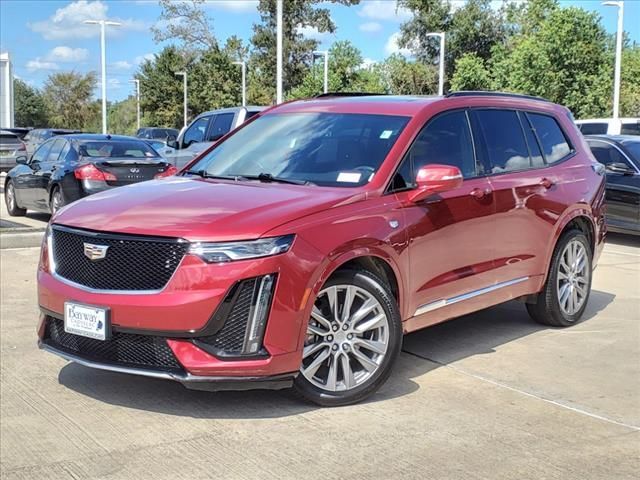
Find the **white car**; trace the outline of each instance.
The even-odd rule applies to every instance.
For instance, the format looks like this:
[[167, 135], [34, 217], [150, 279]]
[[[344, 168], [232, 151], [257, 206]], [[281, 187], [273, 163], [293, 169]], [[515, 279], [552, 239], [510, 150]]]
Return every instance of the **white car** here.
[[625, 118], [620, 118], [616, 119], [610, 118], [590, 119], [578, 120], [575, 122], [583, 135], [595, 135], [599, 134], [618, 135], [640, 135], [640, 118], [634, 118], [629, 117]]
[[183, 167], [199, 154], [207, 149], [223, 136], [266, 108], [258, 106], [247, 106], [245, 107], [234, 107], [205, 112], [197, 116], [188, 127], [184, 128], [176, 138], [167, 137], [166, 148], [157, 150], [161, 155], [172, 163], [179, 169]]

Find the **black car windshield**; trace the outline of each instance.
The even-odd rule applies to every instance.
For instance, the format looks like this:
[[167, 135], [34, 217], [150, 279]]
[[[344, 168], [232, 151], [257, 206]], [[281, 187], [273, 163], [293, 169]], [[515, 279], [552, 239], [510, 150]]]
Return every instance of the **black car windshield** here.
[[108, 141], [92, 140], [78, 141], [78, 151], [80, 155], [84, 157], [107, 158], [148, 158], [157, 157], [158, 155], [145, 141], [125, 140], [112, 140]]
[[219, 177], [241, 177], [288, 180], [301, 183], [309, 182], [320, 186], [351, 187], [364, 185], [372, 179], [408, 121], [409, 117], [367, 114], [321, 113], [304, 113], [272, 114], [260, 117], [237, 132], [192, 166], [189, 171]]

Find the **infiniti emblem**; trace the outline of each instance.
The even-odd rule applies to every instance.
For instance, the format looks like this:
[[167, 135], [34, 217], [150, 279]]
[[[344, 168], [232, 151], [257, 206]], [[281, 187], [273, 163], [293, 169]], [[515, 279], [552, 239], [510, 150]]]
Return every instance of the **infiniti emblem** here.
[[100, 260], [105, 258], [108, 250], [109, 246], [102, 245], [98, 245], [87, 243], [83, 243], [84, 247], [84, 255], [92, 261]]
[[138, 168], [130, 168], [130, 172], [133, 173], [139, 173], [140, 171], [140, 169]]

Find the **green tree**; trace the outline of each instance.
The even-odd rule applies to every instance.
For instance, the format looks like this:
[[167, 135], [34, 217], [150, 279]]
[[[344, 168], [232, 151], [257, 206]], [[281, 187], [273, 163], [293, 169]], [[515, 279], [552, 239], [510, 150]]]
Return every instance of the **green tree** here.
[[437, 93], [438, 77], [438, 69], [433, 65], [408, 60], [400, 54], [394, 54], [381, 63], [375, 66], [374, 70], [380, 77], [386, 93], [401, 95], [427, 95]]
[[241, 70], [239, 66], [233, 64], [230, 56], [224, 51], [217, 48], [212, 48], [203, 53], [189, 71], [189, 101], [190, 110], [196, 114], [209, 110], [240, 105], [241, 101]]
[[47, 125], [47, 108], [42, 94], [37, 89], [30, 86], [23, 81], [17, 78], [14, 80], [15, 122], [16, 125], [28, 127], [43, 127]]
[[[383, 86], [378, 77], [370, 70], [362, 67], [363, 60], [361, 52], [349, 41], [338, 41], [333, 44], [329, 51], [329, 59], [328, 90], [332, 92], [384, 92]], [[307, 98], [322, 93], [324, 85], [324, 61], [317, 61], [307, 73], [301, 85], [291, 91], [289, 98]]]
[[135, 96], [130, 96], [122, 101], [112, 103], [108, 109], [108, 122], [109, 132], [114, 134], [131, 135], [135, 134], [137, 127], [137, 108]]
[[640, 116], [640, 45], [635, 45], [623, 51], [621, 67], [621, 79], [620, 114], [624, 116], [636, 117]]
[[204, 0], [189, 0], [185, 1], [165, 0], [160, 0], [161, 13], [158, 22], [150, 28], [157, 43], [169, 40], [178, 40], [184, 48], [191, 51], [196, 50], [206, 50], [219, 47], [213, 28], [213, 21], [206, 13], [202, 7]]
[[400, 0], [398, 4], [412, 11], [413, 17], [401, 26], [400, 46], [410, 48], [419, 60], [428, 64], [435, 64], [439, 58], [439, 39], [427, 35], [433, 32], [446, 32], [445, 76], [449, 80], [453, 74], [456, 59], [467, 53], [473, 53], [485, 62], [491, 58], [493, 46], [505, 42], [507, 31], [502, 12], [493, 9], [490, 0], [469, 0], [461, 8], [453, 9], [450, 2], [446, 0]]
[[[141, 108], [144, 113], [144, 125], [150, 126], [169, 127], [179, 128], [183, 123], [183, 87], [182, 78], [175, 75], [175, 71], [184, 71], [187, 66], [184, 54], [175, 46], [164, 47], [161, 52], [155, 55], [154, 59], [145, 61], [141, 66], [136, 78], [140, 80], [141, 102]], [[190, 75], [187, 81], [191, 82], [194, 79]]]
[[52, 73], [45, 82], [43, 94], [47, 108], [48, 114], [49, 126], [59, 128], [84, 129], [92, 117], [92, 108], [91, 103], [96, 84], [95, 72], [84, 74], [73, 72]]
[[[312, 53], [320, 43], [315, 39], [305, 38], [300, 29], [307, 27], [313, 28], [322, 33], [335, 33], [336, 27], [327, 8], [316, 7], [324, 0], [286, 0], [283, 6], [283, 89], [286, 94], [303, 82], [312, 61]], [[275, 99], [276, 61], [276, 0], [260, 0], [258, 9], [261, 15], [261, 23], [253, 25], [254, 33], [251, 40], [254, 49], [250, 61], [251, 72], [250, 78], [254, 87], [249, 90], [251, 102], [255, 102], [257, 97], [261, 104], [267, 98], [271, 104]], [[329, 0], [333, 3], [348, 5], [358, 4], [360, 0]], [[260, 85], [262, 92], [256, 92], [255, 84]]]
[[484, 60], [473, 53], [468, 53], [456, 60], [454, 73], [450, 83], [452, 90], [490, 90], [492, 86], [492, 82], [490, 74], [485, 65]]
[[500, 89], [541, 96], [566, 106], [578, 117], [601, 115], [607, 111], [608, 95], [612, 85], [610, 75], [612, 58], [607, 49], [607, 36], [597, 14], [573, 7], [554, 9], [534, 32], [519, 39], [511, 51], [505, 51], [496, 58], [494, 72], [495, 86]]

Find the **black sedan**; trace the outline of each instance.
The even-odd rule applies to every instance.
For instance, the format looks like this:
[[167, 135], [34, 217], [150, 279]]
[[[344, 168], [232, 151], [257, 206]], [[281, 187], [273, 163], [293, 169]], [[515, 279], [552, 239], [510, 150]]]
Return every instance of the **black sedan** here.
[[145, 141], [131, 137], [89, 134], [75, 134], [51, 138], [39, 146], [30, 158], [23, 156], [16, 159], [18, 165], [7, 174], [4, 187], [5, 200], [9, 214], [13, 216], [21, 216], [26, 214], [27, 209], [52, 213], [63, 206], [85, 196], [115, 187], [121, 186], [161, 177], [173, 175], [178, 170], [167, 162]]
[[589, 135], [585, 137], [596, 159], [606, 167], [606, 183], [607, 223], [609, 230], [624, 233], [629, 233], [640, 235], [640, 138], [636, 136], [612, 135]]

